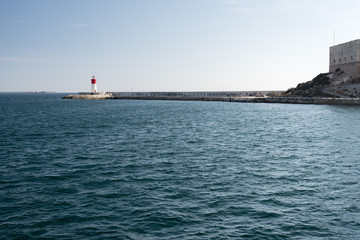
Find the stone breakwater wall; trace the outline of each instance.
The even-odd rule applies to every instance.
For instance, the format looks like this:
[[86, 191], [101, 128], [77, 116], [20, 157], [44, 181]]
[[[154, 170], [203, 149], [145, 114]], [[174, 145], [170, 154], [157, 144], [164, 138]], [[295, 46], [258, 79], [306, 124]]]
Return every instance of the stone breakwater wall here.
[[192, 91], [194, 92], [110, 92], [115, 97], [152, 97], [157, 98], [162, 97], [160, 98], [166, 97], [164, 98], [170, 97], [174, 98], [178, 97], [182, 98], [186, 97], [191, 98], [211, 98], [234, 97], [257, 97], [272, 96], [281, 94], [284, 91], [202, 91], [198, 92]]
[[[267, 98], [261, 98], [245, 99], [244, 102], [251, 102], [272, 103], [277, 103], [296, 104], [309, 104], [330, 105], [356, 105], [360, 106], [360, 99], [358, 98], [338, 98], [306, 97], [271, 97]], [[238, 101], [241, 102], [242, 100]]]
[[108, 93], [98, 94], [84, 93], [80, 93], [78, 94], [73, 94], [65, 96], [61, 99], [88, 99], [95, 100], [106, 99], [110, 99], [112, 98], [112, 94]]
[[220, 95], [216, 96], [210, 94], [208, 95], [188, 95], [182, 96], [177, 94], [169, 93], [168, 95], [164, 94], [148, 94], [144, 93], [131, 95], [121, 95], [111, 92], [106, 93], [98, 94], [88, 94], [84, 93], [64, 96], [63, 99], [90, 99], [94, 100], [107, 99], [117, 99], [140, 100], [167, 100], [190, 101], [212, 101], [235, 102], [260, 103], [275, 103], [298, 104], [313, 104], [336, 105], [360, 105], [360, 98], [335, 98], [313, 97], [271, 97], [265, 96], [261, 97], [253, 96]]

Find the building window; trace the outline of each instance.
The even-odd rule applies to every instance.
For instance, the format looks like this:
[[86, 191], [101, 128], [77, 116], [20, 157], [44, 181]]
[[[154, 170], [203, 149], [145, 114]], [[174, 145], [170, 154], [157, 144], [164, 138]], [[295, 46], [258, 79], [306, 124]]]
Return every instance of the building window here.
[[350, 58], [351, 62], [353, 60], [353, 56], [351, 56]]
[[333, 59], [333, 62], [336, 63], [336, 61], [337, 60]]
[[339, 58], [339, 63], [341, 63], [341, 58]]

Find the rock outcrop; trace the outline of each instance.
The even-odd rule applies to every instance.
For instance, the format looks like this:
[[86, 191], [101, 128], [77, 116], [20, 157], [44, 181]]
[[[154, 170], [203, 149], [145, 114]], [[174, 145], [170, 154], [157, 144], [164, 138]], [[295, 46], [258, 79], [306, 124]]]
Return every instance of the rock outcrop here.
[[282, 96], [311, 97], [360, 97], [360, 79], [353, 78], [340, 69], [336, 69], [335, 72], [322, 73], [320, 74], [310, 81], [303, 83], [298, 84], [296, 88], [292, 88], [286, 91]]

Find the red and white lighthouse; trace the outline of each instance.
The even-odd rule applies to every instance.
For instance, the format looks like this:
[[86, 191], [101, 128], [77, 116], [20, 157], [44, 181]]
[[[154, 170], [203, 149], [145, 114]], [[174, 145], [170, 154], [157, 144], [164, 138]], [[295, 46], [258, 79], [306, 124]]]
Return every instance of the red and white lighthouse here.
[[97, 88], [95, 76], [93, 74], [91, 81], [91, 93], [96, 93], [97, 92]]

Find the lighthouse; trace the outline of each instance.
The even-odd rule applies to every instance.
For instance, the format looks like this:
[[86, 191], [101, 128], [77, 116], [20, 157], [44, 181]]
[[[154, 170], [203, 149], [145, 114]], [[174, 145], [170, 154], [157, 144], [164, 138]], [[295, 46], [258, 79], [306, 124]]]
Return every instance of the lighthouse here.
[[93, 74], [91, 81], [91, 93], [96, 93], [97, 91], [96, 80]]

